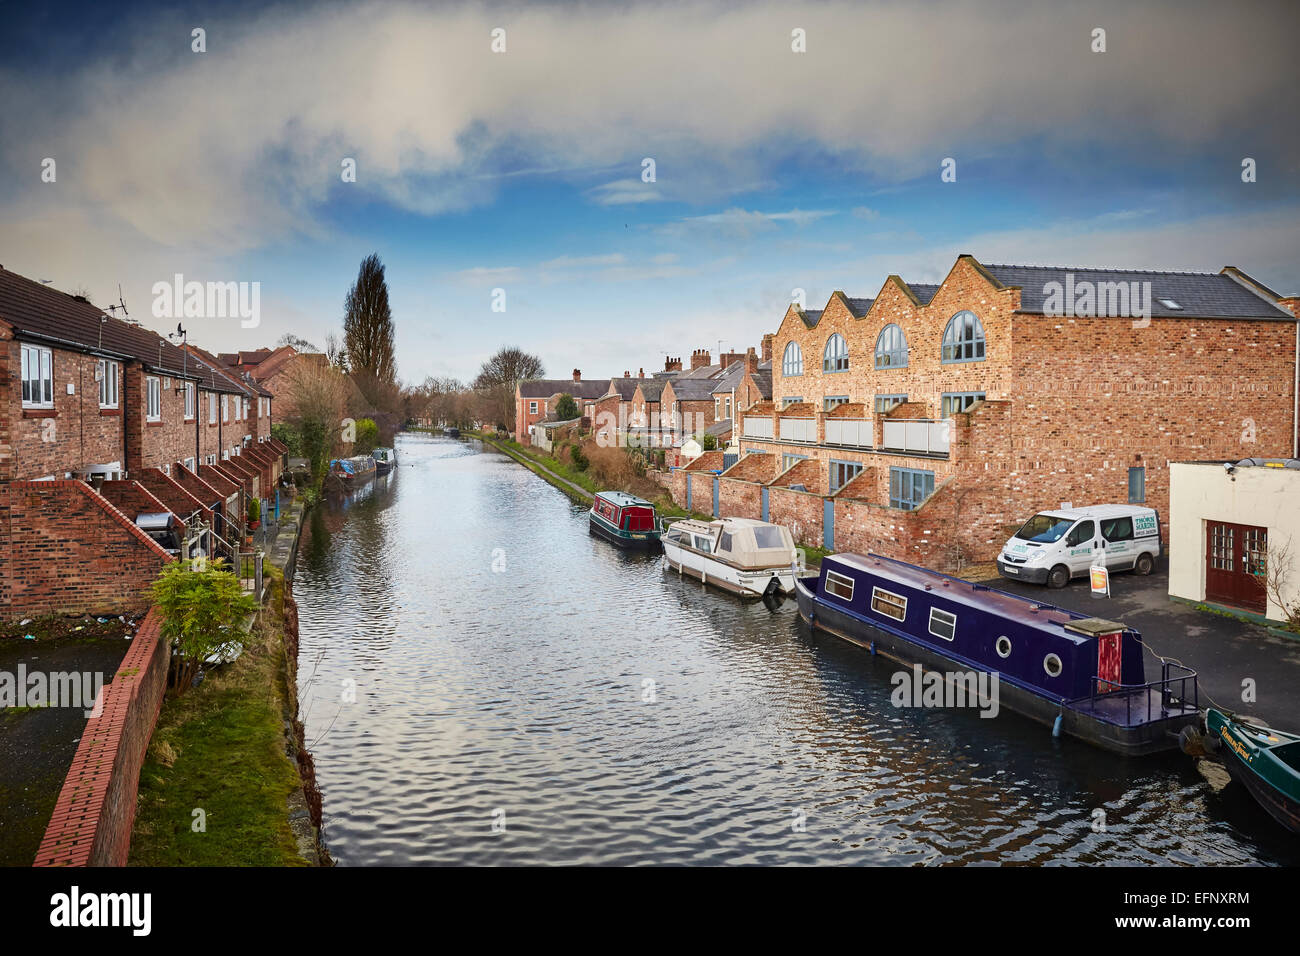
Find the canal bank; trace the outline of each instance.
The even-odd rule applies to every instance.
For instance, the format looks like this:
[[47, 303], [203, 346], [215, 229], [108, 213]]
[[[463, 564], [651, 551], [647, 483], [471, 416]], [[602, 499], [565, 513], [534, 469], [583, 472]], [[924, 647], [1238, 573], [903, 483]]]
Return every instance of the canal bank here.
[[341, 865], [593, 863], [600, 864], [858, 864], [1029, 863], [1192, 865], [1300, 863], [1252, 801], [1214, 793], [1180, 753], [1128, 761], [1066, 739], [1006, 711], [989, 720], [973, 710], [894, 707], [894, 664], [802, 627], [792, 607], [745, 603], [665, 571], [658, 557], [627, 553], [587, 533], [587, 506], [520, 468], [518, 460], [480, 442], [403, 435], [397, 472], [365, 497], [312, 510], [293, 587], [301, 603], [302, 710], [322, 792], [331, 852]]
[[297, 704], [298, 608], [292, 594], [292, 579], [304, 514], [303, 504], [297, 500], [282, 514], [275, 538], [268, 543], [263, 604], [254, 621], [248, 646], [237, 661], [210, 672], [199, 686], [178, 697], [168, 698], [159, 716], [140, 777], [137, 813], [131, 843], [129, 865], [330, 865], [321, 833], [320, 798]]

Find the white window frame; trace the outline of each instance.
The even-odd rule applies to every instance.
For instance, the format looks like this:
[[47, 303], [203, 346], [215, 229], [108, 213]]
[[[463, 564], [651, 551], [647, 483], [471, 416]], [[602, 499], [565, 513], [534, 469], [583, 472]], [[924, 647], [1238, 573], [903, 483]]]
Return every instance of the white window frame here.
[[98, 363], [99, 381], [99, 407], [106, 409], [119, 409], [119, 372], [118, 363], [105, 359], [99, 359]]
[[194, 383], [186, 381], [184, 385], [185, 401], [185, 409], [184, 418], [188, 421], [193, 421], [196, 417], [197, 395]]
[[[871, 599], [870, 608], [873, 612], [900, 623], [906, 620], [908, 600], [906, 596], [895, 593], [879, 587], [873, 587]], [[901, 602], [901, 616], [896, 616], [876, 608], [877, 597], [883, 596]], [[887, 599], [884, 604], [890, 607], [895, 607]]]
[[194, 472], [196, 468], [196, 462], [194, 457], [190, 457], [185, 459], [183, 463], [187, 470]]
[[221, 396], [221, 421], [223, 424], [229, 422], [229, 396], [223, 393]]
[[205, 463], [210, 466], [215, 466], [217, 462], [217, 456], [214, 454], [209, 454]]
[[[928, 629], [931, 635], [947, 641], [953, 641], [955, 637], [957, 618], [955, 613], [936, 607], [931, 607], [930, 617]], [[936, 614], [941, 624], [945, 624], [951, 629], [951, 634], [946, 635], [935, 630]]]
[[529, 406], [529, 414], [533, 415], [538, 413], [538, 401], [530, 401]]
[[[41, 397], [34, 399], [27, 397], [22, 398], [22, 407], [28, 408], [52, 409], [54, 405], [52, 350], [45, 347], [23, 344], [21, 348], [21, 385], [28, 388], [28, 395], [32, 394], [33, 390], [41, 391]], [[32, 367], [34, 363], [35, 367], [34, 373]]]
[[[825, 589], [831, 594], [847, 603], [852, 601], [855, 588], [855, 579], [828, 569], [826, 575]], [[832, 583], [840, 587], [847, 585], [848, 595], [839, 593], [831, 588]]]
[[217, 423], [217, 409], [216, 394], [212, 392], [208, 392], [208, 424], [213, 425]]
[[158, 376], [146, 376], [146, 421], [153, 422], [158, 422], [162, 420], [161, 403], [162, 382]]

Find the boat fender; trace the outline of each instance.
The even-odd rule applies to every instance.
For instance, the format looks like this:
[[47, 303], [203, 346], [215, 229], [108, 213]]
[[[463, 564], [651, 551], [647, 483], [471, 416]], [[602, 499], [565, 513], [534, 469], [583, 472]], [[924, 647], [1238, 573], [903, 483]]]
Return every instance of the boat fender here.
[[869, 650], [873, 657], [876, 653], [875, 642], [871, 641], [869, 644]]
[[1061, 728], [1063, 720], [1063, 715], [1058, 712], [1053, 725], [1052, 734], [1053, 738], [1059, 738], [1061, 733]]
[[773, 598], [781, 591], [781, 586], [778, 577], [774, 575], [769, 581], [763, 595], [766, 598]]

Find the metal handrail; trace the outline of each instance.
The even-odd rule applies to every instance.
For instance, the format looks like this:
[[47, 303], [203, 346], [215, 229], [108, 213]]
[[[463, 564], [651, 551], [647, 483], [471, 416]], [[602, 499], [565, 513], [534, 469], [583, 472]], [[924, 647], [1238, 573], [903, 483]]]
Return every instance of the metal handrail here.
[[[1125, 701], [1125, 725], [1132, 725], [1132, 700], [1136, 693], [1144, 691], [1143, 697], [1146, 701], [1146, 721], [1152, 720], [1152, 699], [1151, 690], [1159, 689], [1162, 712], [1169, 709], [1175, 697], [1172, 691], [1175, 682], [1180, 686], [1176, 697], [1182, 707], [1188, 699], [1187, 680], [1192, 681], [1192, 693], [1193, 707], [1199, 711], [1199, 685], [1196, 671], [1180, 663], [1161, 659], [1161, 677], [1157, 680], [1148, 681], [1142, 684], [1126, 684], [1099, 677], [1093, 677], [1090, 683], [1089, 704], [1095, 710], [1097, 697], [1123, 693]], [[1098, 689], [1103, 683], [1113, 689], [1099, 693]], [[1178, 668], [1183, 674], [1171, 676], [1171, 668]]]

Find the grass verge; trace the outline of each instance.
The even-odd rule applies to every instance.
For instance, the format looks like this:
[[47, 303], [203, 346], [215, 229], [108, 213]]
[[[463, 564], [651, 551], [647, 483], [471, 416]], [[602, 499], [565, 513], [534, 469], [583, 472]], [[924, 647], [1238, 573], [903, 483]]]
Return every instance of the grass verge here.
[[299, 854], [288, 816], [288, 796], [300, 786], [298, 772], [286, 752], [285, 715], [291, 712], [285, 668], [282, 575], [268, 563], [266, 572], [272, 575], [272, 594], [244, 653], [236, 662], [209, 674], [198, 687], [165, 701], [141, 772], [138, 802], [129, 865], [156, 866], [301, 866], [307, 863]]

